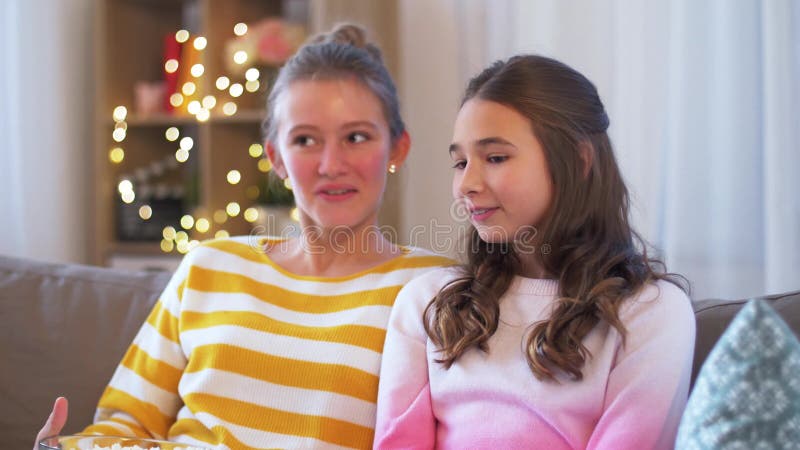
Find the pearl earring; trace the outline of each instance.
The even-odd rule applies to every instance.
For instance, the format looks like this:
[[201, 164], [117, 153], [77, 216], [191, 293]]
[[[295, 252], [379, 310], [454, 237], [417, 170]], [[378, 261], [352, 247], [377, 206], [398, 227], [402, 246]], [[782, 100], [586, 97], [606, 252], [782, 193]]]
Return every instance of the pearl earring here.
[[395, 174], [397, 170], [397, 166], [393, 163], [391, 164], [390, 164], [388, 168], [388, 172], [392, 174]]

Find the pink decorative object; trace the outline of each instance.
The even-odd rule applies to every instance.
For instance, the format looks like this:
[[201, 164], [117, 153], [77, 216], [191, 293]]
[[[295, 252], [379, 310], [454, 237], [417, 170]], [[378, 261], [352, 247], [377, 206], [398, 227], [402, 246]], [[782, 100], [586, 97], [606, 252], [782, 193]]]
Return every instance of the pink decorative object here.
[[144, 81], [140, 81], [135, 83], [134, 92], [134, 105], [137, 114], [145, 116], [160, 112], [162, 111], [166, 89], [166, 85], [164, 81], [156, 81], [152, 82]]
[[[306, 31], [302, 25], [288, 22], [279, 17], [268, 17], [247, 26], [249, 31], [243, 36], [228, 40], [225, 47], [226, 51], [225, 59], [228, 71], [233, 74], [243, 72], [246, 67], [259, 66], [266, 66], [277, 67], [283, 64], [293, 55], [306, 39]], [[233, 62], [233, 55], [238, 51], [246, 51], [249, 60], [241, 66]]]

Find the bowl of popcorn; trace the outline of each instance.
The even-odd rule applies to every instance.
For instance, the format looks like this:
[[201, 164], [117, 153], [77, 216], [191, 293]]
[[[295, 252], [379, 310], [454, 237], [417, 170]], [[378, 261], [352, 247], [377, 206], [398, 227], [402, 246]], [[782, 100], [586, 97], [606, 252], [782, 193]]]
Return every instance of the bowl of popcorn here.
[[38, 444], [38, 450], [210, 450], [208, 448], [159, 440], [148, 439], [133, 437], [105, 436], [79, 435], [66, 435], [62, 436], [54, 436], [43, 439]]

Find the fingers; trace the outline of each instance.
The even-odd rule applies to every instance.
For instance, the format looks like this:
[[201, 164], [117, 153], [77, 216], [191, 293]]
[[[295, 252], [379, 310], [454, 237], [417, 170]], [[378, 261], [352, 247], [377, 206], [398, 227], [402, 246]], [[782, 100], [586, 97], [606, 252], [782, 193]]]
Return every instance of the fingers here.
[[67, 420], [68, 412], [68, 402], [66, 398], [62, 397], [58, 397], [55, 401], [52, 411], [44, 425], [37, 435], [33, 450], [37, 450], [38, 446], [38, 442], [47, 437], [59, 434], [63, 428]]
[[60, 433], [64, 426], [67, 420], [68, 412], [68, 400], [64, 397], [58, 397], [55, 402], [52, 414], [52, 429], [51, 427], [52, 434], [56, 434]]

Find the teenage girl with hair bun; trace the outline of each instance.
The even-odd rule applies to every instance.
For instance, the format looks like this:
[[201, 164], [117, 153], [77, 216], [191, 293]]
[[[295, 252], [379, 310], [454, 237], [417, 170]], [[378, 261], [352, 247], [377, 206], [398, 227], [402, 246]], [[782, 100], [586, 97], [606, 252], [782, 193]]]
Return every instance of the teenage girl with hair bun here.
[[[362, 28], [345, 24], [308, 42], [282, 67], [268, 100], [265, 127], [267, 152], [279, 177], [290, 179], [300, 216], [301, 236], [292, 239], [239, 237], [205, 242], [184, 258], [99, 400], [95, 421], [85, 433], [154, 437], [191, 445], [229, 449], [264, 448], [370, 448], [373, 440], [379, 366], [387, 320], [397, 292], [410, 279], [433, 268], [449, 264], [449, 260], [415, 248], [394, 245], [377, 232], [377, 217], [388, 175], [402, 165], [411, 144], [399, 111], [396, 90], [375, 46], [366, 41]], [[66, 420], [66, 400], [60, 397], [37, 440], [60, 432]]]

